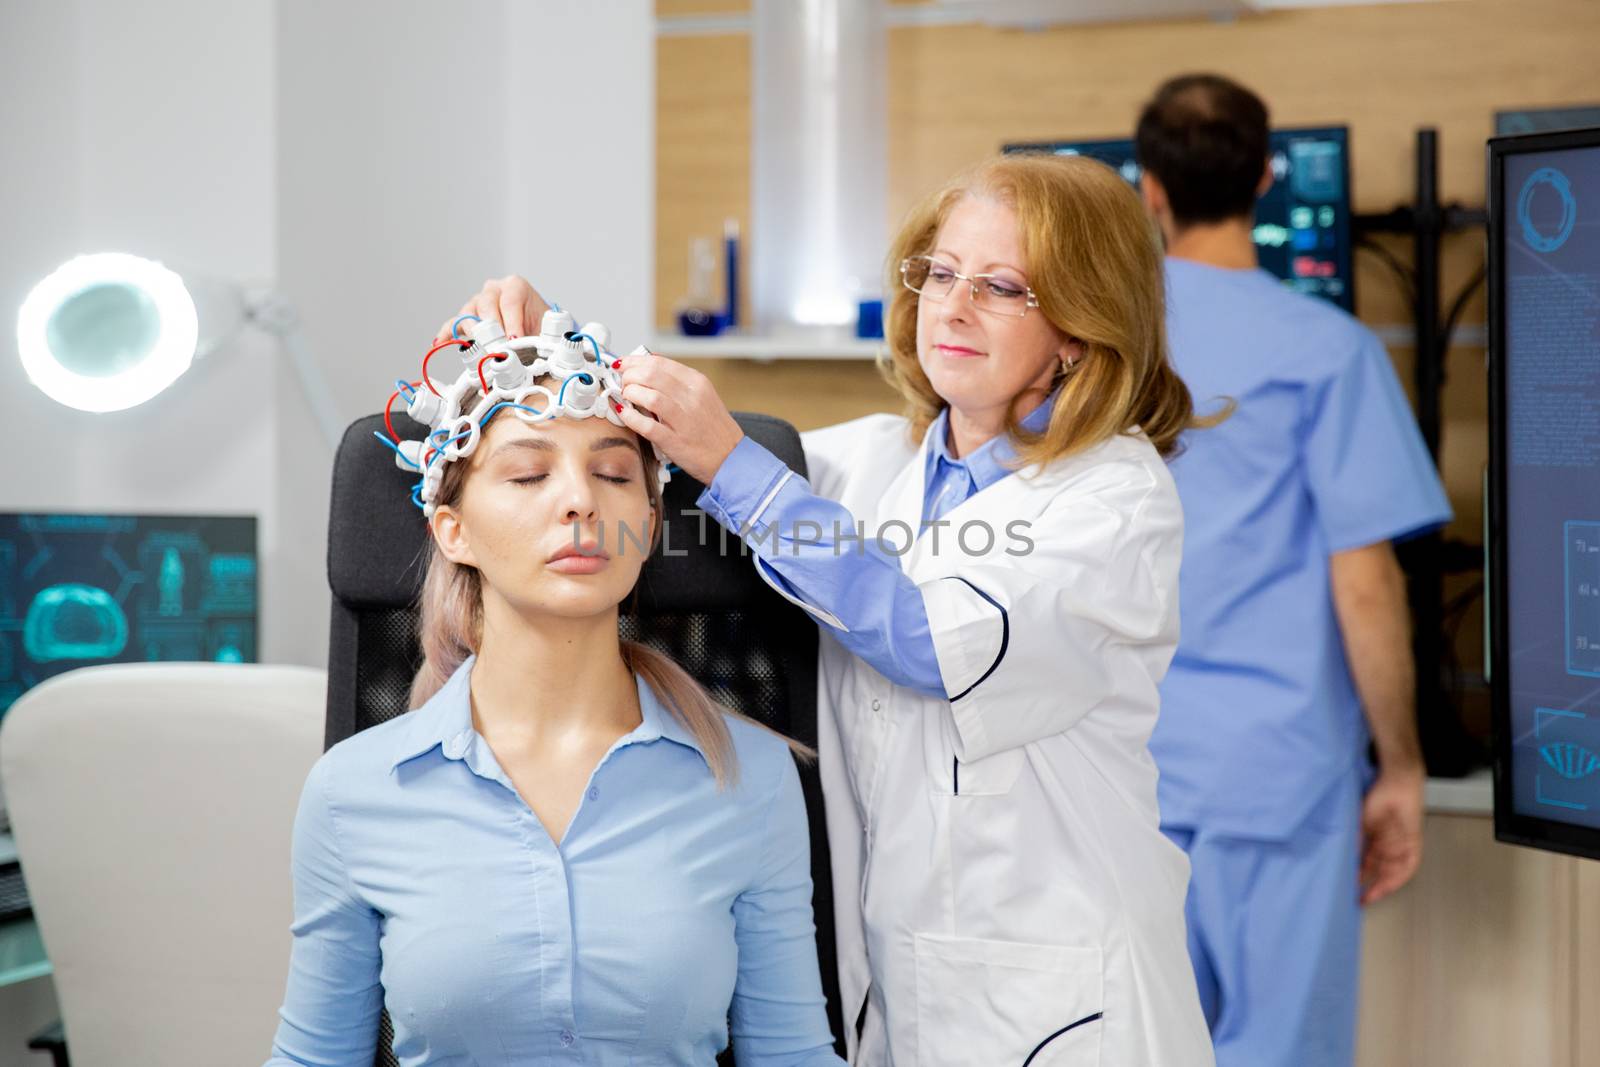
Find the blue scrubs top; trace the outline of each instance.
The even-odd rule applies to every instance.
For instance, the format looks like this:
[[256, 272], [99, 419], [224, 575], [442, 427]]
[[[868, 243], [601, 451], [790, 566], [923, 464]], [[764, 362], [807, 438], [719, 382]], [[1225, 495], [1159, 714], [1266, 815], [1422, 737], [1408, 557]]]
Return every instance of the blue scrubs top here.
[[1268, 839], [1287, 838], [1336, 779], [1363, 758], [1369, 736], [1344, 654], [1329, 585], [1329, 554], [1429, 532], [1451, 519], [1449, 503], [1383, 345], [1371, 331], [1332, 305], [1288, 291], [1264, 270], [1227, 270], [1169, 258], [1168, 327], [1173, 360], [1202, 414], [1214, 412], [1230, 396], [1238, 408], [1220, 427], [1186, 433], [1185, 450], [1171, 465], [1186, 515], [1180, 583], [1181, 639], [1162, 688], [1162, 709], [1150, 746], [1161, 772], [1159, 794], [1163, 824]]

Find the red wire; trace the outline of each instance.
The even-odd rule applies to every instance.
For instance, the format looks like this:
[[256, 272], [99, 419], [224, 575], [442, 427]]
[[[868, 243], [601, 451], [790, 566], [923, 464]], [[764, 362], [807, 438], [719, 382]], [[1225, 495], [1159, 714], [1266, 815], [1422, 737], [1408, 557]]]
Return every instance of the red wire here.
[[482, 392], [484, 396], [488, 395], [490, 391], [484, 373], [484, 365], [491, 359], [496, 357], [499, 353], [492, 353], [483, 357], [479, 362], [477, 368], [478, 375], [482, 386]]
[[436, 396], [443, 397], [433, 385], [427, 373], [427, 364], [432, 355], [441, 349], [453, 345], [458, 345], [463, 352], [470, 348], [470, 343], [452, 339], [436, 345], [425, 355], [422, 366], [423, 382]]
[[[397, 389], [390, 397], [385, 407], [384, 420], [387, 431], [394, 442], [398, 445], [402, 442], [392, 424], [391, 411], [393, 402], [400, 394], [401, 390]], [[409, 384], [413, 389], [422, 384], [422, 382], [413, 382]]]
[[392, 424], [391, 415], [391, 410], [393, 402], [400, 394], [402, 390], [396, 389], [391, 395], [386, 404], [384, 415], [384, 423], [389, 435], [397, 446], [401, 443], [400, 439]]

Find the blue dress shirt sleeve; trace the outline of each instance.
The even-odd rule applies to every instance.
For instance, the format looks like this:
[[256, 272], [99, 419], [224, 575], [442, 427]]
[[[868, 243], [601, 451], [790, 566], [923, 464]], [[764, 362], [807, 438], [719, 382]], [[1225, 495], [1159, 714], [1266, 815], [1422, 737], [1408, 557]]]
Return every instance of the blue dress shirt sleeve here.
[[921, 591], [893, 557], [866, 535], [846, 507], [813, 493], [809, 484], [763, 446], [746, 436], [740, 441], [697, 502], [700, 507], [730, 531], [744, 537], [765, 573], [804, 607], [822, 607], [835, 638], [893, 682], [941, 699], [947, 697]]
[[1309, 391], [1303, 427], [1306, 473], [1318, 523], [1330, 551], [1338, 552], [1429, 532], [1451, 519], [1451, 507], [1391, 363], [1377, 336], [1363, 329], [1351, 358]]
[[738, 972], [730, 1010], [730, 1034], [737, 1062], [744, 1067], [845, 1067], [834, 1053], [828, 1029], [817, 958], [809, 854], [809, 831], [799, 777], [786, 749], [780, 753], [779, 784], [767, 811], [763, 851], [751, 887], [736, 898], [733, 906], [738, 950]]
[[372, 1067], [382, 1000], [378, 915], [360, 899], [351, 883], [339, 840], [336, 817], [329, 791], [329, 760], [326, 756], [315, 765], [305, 785], [295, 823], [292, 850], [294, 901], [293, 939], [287, 989], [268, 1067]]

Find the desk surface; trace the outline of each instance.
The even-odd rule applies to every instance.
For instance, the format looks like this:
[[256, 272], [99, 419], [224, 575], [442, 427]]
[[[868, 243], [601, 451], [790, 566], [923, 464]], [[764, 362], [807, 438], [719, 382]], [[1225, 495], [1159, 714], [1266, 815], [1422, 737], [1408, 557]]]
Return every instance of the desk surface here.
[[1493, 816], [1493, 773], [1487, 768], [1481, 768], [1461, 778], [1431, 778], [1426, 782], [1425, 807], [1427, 812], [1437, 814]]

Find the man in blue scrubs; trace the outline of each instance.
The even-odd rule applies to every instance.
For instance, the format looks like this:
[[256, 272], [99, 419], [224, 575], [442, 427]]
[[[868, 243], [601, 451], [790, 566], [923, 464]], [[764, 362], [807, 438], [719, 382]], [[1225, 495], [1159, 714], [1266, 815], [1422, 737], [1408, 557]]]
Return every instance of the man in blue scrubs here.
[[1259, 268], [1251, 237], [1254, 201], [1270, 184], [1267, 110], [1257, 96], [1224, 78], [1199, 74], [1169, 81], [1143, 110], [1137, 133], [1142, 197], [1168, 243], [1169, 337], [1174, 360], [1204, 414], [1233, 399], [1238, 408], [1220, 427], [1187, 434], [1187, 450], [1172, 465], [1186, 514], [1180, 644], [1162, 689], [1163, 708], [1150, 746], [1159, 765], [1163, 830], [1190, 855], [1193, 872], [1187, 910], [1191, 952], [1220, 1067], [1347, 1065], [1353, 1063], [1361, 909], [1404, 885], [1420, 863], [1424, 772], [1414, 720], [1414, 675], [1405, 584], [1391, 544], [1448, 522], [1450, 507], [1384, 348], [1373, 333], [1332, 304], [1292, 292]]

